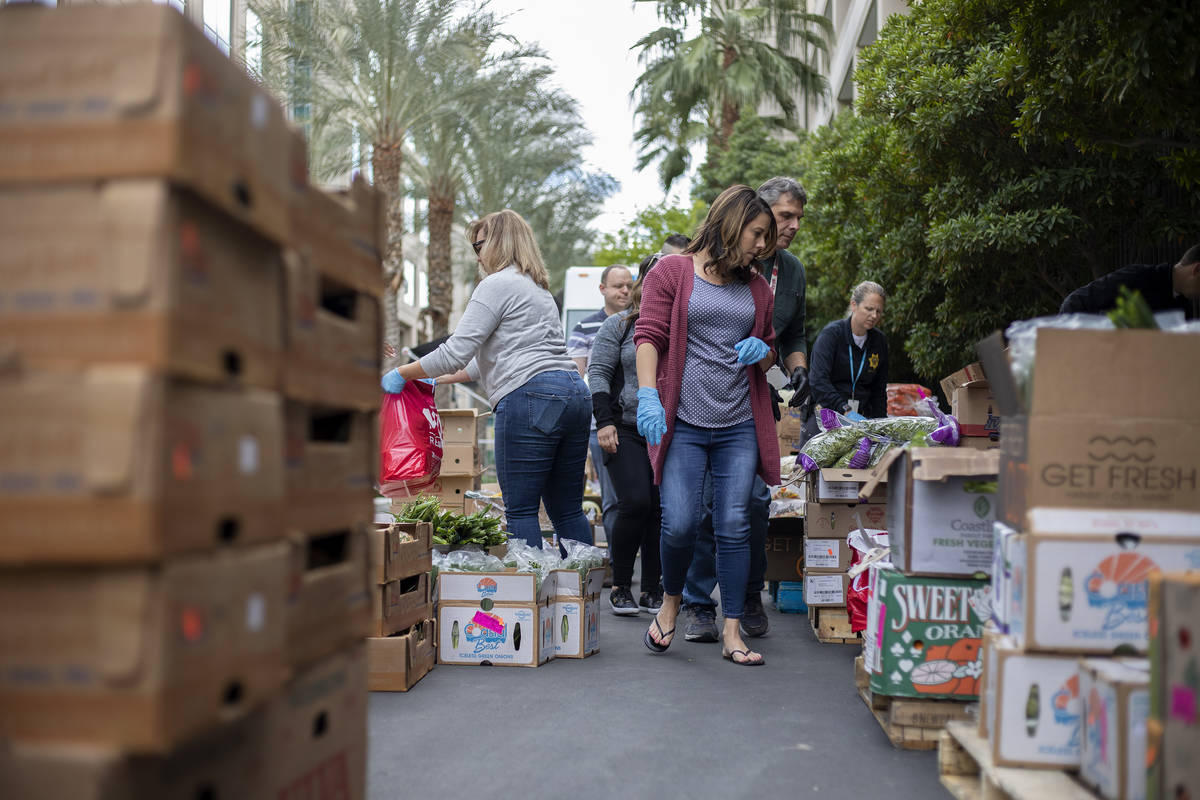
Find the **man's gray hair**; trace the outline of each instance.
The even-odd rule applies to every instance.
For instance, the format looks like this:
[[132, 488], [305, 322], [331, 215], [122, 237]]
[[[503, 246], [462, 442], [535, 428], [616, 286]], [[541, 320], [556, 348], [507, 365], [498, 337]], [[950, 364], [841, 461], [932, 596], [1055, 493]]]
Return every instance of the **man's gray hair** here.
[[777, 176], [766, 181], [757, 190], [759, 197], [772, 206], [779, 201], [780, 197], [786, 194], [790, 195], [802, 205], [806, 205], [808, 200], [806, 191], [799, 182], [789, 177]]

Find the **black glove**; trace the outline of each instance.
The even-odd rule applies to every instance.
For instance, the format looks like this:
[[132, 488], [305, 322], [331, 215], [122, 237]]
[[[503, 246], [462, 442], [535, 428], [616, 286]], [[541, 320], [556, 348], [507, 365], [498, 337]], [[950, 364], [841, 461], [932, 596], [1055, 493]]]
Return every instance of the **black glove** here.
[[769, 388], [772, 400], [772, 410], [775, 420], [777, 423], [781, 421], [781, 412], [779, 407], [782, 402], [782, 398], [778, 390], [768, 382], [768, 388]]
[[798, 366], [792, 371], [789, 382], [789, 387], [793, 390], [793, 394], [789, 402], [789, 407], [799, 407], [807, 403], [811, 396], [811, 390], [807, 368], [802, 366]]

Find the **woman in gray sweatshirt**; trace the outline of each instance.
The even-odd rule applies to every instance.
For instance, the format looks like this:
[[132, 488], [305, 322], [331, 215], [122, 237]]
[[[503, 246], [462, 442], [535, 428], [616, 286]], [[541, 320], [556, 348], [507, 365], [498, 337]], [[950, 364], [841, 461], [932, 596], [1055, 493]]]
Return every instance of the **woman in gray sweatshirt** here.
[[505, 503], [509, 534], [540, 547], [539, 501], [543, 503], [559, 537], [592, 543], [591, 529], [582, 512], [585, 461], [589, 437], [590, 394], [573, 361], [566, 354], [565, 339], [540, 252], [529, 225], [516, 212], [505, 210], [488, 215], [469, 226], [468, 233], [485, 277], [476, 287], [452, 336], [430, 355], [384, 374], [382, 384], [385, 391], [400, 392], [407, 380], [450, 375], [465, 367], [470, 379], [480, 381], [494, 409], [497, 475]]

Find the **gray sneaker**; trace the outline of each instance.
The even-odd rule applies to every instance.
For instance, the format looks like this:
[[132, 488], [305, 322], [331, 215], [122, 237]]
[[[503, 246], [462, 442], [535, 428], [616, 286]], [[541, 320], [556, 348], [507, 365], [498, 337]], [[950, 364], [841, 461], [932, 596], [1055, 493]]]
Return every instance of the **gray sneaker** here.
[[712, 643], [718, 641], [719, 637], [714, 608], [699, 606], [685, 606], [683, 610], [684, 614], [684, 637], [686, 641]]
[[739, 625], [743, 635], [750, 637], [761, 637], [769, 631], [769, 622], [761, 598], [761, 592], [755, 592], [748, 595], [744, 602], [743, 615]]

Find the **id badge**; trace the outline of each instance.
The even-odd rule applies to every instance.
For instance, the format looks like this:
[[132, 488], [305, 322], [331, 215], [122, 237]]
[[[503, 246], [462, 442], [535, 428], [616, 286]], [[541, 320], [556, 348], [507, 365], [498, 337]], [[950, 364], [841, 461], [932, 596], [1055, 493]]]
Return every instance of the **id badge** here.
[[859, 413], [860, 401], [856, 399], [848, 399], [849, 413]]

